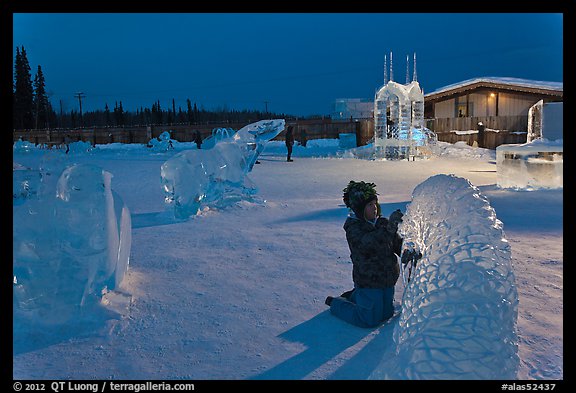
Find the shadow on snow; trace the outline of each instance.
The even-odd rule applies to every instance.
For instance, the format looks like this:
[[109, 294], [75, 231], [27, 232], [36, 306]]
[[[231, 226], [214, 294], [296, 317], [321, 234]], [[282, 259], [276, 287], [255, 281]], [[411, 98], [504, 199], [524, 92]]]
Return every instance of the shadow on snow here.
[[307, 347], [304, 351], [290, 358], [270, 369], [252, 378], [257, 380], [298, 379], [304, 379], [311, 373], [330, 361], [334, 360], [347, 349], [354, 346], [363, 340], [368, 342], [364, 347], [348, 360], [326, 379], [367, 379], [382, 361], [382, 357], [373, 354], [383, 354], [393, 345], [392, 336], [394, 327], [398, 321], [395, 317], [390, 323], [386, 323], [377, 328], [367, 329], [351, 325], [333, 316], [327, 310], [302, 323], [283, 333], [279, 337], [288, 341], [301, 343]]

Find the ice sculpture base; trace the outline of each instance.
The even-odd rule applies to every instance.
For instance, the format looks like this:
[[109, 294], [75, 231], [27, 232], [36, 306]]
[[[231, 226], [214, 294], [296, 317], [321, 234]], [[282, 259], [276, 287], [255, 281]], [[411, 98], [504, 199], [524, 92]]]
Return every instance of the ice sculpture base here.
[[563, 144], [559, 142], [549, 143], [541, 140], [537, 140], [530, 143], [522, 144], [508, 144], [498, 146], [496, 150], [497, 172], [497, 186], [503, 188], [507, 188], [531, 190], [540, 189], [563, 189]]

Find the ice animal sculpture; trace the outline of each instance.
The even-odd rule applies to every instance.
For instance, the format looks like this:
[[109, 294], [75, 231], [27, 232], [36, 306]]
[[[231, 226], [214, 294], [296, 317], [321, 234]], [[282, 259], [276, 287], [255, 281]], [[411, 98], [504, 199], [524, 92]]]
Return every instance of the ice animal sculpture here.
[[244, 195], [252, 195], [257, 191], [246, 176], [251, 170], [256, 160], [268, 141], [276, 136], [284, 129], [285, 122], [282, 118], [274, 120], [264, 120], [250, 124], [240, 129], [230, 138], [226, 138], [218, 142], [210, 149], [190, 150], [180, 152], [165, 162], [161, 167], [161, 181], [167, 206], [174, 210], [174, 217], [180, 219], [185, 219], [198, 214], [202, 205], [218, 204], [225, 205], [232, 201], [236, 201]]
[[165, 152], [173, 148], [173, 142], [171, 139], [170, 132], [164, 130], [157, 138], [153, 138], [148, 142], [147, 146], [153, 149], [153, 151], [160, 152]]
[[25, 324], [60, 325], [87, 315], [98, 306], [102, 296], [109, 290], [116, 289], [121, 283], [128, 268], [131, 243], [131, 223], [130, 212], [120, 197], [111, 187], [111, 174], [98, 166], [87, 164], [73, 164], [61, 170], [61, 162], [46, 160], [40, 171], [42, 184], [36, 188], [40, 191], [13, 207], [13, 306], [15, 321], [27, 321]]
[[431, 177], [416, 187], [400, 228], [406, 242], [414, 243], [423, 254], [403, 295], [402, 313], [394, 332], [395, 356], [386, 356], [371, 377], [386, 379], [515, 379], [518, 365], [516, 322], [517, 318], [518, 296], [510, 260], [510, 247], [504, 236], [502, 225], [488, 201], [468, 180], [452, 175], [437, 175]]

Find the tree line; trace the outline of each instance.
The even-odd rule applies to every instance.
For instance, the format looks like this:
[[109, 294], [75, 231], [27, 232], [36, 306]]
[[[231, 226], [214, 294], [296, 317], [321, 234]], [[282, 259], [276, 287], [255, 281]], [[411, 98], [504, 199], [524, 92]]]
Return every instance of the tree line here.
[[225, 108], [218, 108], [214, 110], [199, 109], [196, 103], [192, 103], [190, 99], [186, 99], [186, 108], [176, 108], [174, 98], [169, 107], [163, 108], [159, 100], [153, 103], [150, 108], [141, 107], [133, 111], [125, 111], [121, 101], [115, 101], [112, 111], [106, 102], [104, 109], [84, 112], [80, 109], [64, 112], [60, 101], [59, 110], [55, 110], [47, 95], [44, 74], [39, 64], [33, 81], [25, 47], [16, 47], [14, 70], [13, 99], [13, 129], [47, 129], [93, 127], [112, 127], [173, 124], [205, 124], [217, 122], [239, 123], [256, 121], [269, 118], [283, 118], [289, 120], [297, 118], [283, 113], [273, 113], [254, 110], [229, 110]]

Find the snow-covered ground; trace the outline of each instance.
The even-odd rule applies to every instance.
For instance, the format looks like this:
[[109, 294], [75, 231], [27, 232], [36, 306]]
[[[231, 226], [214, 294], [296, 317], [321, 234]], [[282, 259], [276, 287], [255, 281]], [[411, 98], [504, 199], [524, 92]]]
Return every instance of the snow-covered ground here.
[[[94, 163], [113, 174], [112, 187], [122, 198], [132, 213], [132, 245], [130, 265], [121, 288], [132, 297], [130, 306], [116, 306], [123, 316], [100, 323], [88, 323], [30, 335], [14, 334], [13, 378], [18, 379], [364, 379], [371, 375], [392, 343], [393, 323], [374, 329], [356, 328], [332, 316], [323, 301], [327, 295], [337, 295], [352, 287], [351, 264], [343, 226], [347, 211], [342, 201], [342, 190], [351, 179], [376, 182], [383, 214], [388, 215], [397, 208], [405, 211], [415, 187], [434, 174], [447, 173], [466, 178], [486, 195], [504, 227], [504, 233], [512, 248], [512, 261], [518, 292], [519, 379], [563, 379], [563, 190], [515, 191], [496, 187], [495, 151], [440, 143], [438, 154], [429, 159], [412, 161], [370, 161], [343, 157], [336, 140], [312, 140], [306, 148], [295, 145], [292, 162], [287, 162], [284, 142], [270, 141], [250, 175], [265, 203], [242, 202], [221, 210], [207, 210], [187, 221], [175, 223], [167, 213], [160, 183], [160, 165], [181, 149], [195, 148], [193, 144], [177, 143], [171, 152], [154, 152], [141, 145], [102, 144], [90, 154], [69, 154], [70, 161]], [[13, 154], [14, 162], [29, 167], [37, 167], [44, 150], [36, 150]], [[398, 301], [403, 289], [401, 279], [396, 287]]]

